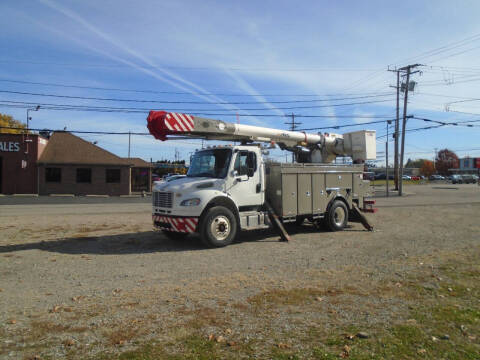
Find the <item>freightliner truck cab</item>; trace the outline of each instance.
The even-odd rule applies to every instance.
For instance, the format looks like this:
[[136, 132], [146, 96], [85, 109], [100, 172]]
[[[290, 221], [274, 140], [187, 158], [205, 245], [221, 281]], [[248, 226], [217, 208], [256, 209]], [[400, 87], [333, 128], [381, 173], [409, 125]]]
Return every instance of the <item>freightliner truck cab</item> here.
[[176, 238], [185, 236], [189, 233], [198, 232], [207, 244], [211, 246], [223, 246], [229, 244], [234, 239], [239, 227], [240, 214], [246, 214], [257, 213], [255, 228], [267, 227], [264, 213], [260, 211], [265, 201], [265, 175], [262, 151], [259, 146], [226, 146], [209, 148], [198, 151], [194, 154], [186, 177], [166, 183], [155, 185], [153, 193], [153, 215], [154, 225], [164, 231], [167, 236]]

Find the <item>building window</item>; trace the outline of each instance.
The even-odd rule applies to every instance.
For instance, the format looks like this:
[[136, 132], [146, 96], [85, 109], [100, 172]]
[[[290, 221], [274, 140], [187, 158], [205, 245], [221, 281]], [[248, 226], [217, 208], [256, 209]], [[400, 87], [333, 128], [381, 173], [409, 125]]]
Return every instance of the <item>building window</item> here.
[[47, 182], [51, 182], [60, 183], [61, 181], [61, 168], [46, 168], [45, 171], [45, 181]]
[[91, 183], [91, 168], [77, 168], [76, 178], [76, 182], [79, 183]]
[[106, 169], [106, 183], [120, 183], [121, 176], [121, 172], [120, 169]]

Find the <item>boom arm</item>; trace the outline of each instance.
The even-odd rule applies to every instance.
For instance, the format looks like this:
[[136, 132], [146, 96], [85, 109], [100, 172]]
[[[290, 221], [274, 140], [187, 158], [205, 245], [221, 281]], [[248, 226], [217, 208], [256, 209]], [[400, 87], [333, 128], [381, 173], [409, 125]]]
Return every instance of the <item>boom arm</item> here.
[[362, 162], [366, 160], [375, 159], [376, 154], [375, 131], [360, 131], [343, 134], [313, 134], [295, 131], [290, 131], [226, 122], [219, 120], [205, 118], [179, 113], [160, 111], [151, 111], [147, 119], [147, 126], [151, 134], [157, 139], [164, 141], [171, 136], [182, 136], [212, 140], [251, 142], [260, 142], [277, 143], [283, 149], [296, 152], [298, 162], [331, 162], [338, 156], [351, 156], [354, 162]]

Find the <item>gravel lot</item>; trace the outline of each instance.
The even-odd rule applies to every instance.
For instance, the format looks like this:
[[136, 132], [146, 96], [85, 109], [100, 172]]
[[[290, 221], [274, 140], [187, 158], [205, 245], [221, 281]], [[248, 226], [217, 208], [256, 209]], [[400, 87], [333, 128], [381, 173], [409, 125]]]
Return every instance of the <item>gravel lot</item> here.
[[[149, 199], [102, 200], [84, 203], [67, 200], [51, 203], [40, 201], [13, 205], [11, 200], [0, 199], [0, 358], [22, 358], [36, 354], [57, 358], [67, 355], [80, 358], [104, 351], [124, 351], [144, 339], [172, 340], [181, 335], [174, 332], [176, 325], [192, 318], [199, 309], [211, 309], [233, 315], [258, 293], [275, 289], [310, 288], [340, 290], [351, 287], [367, 289], [374, 282], [403, 278], [420, 266], [434, 266], [445, 255], [477, 249], [480, 244], [480, 187], [476, 185], [437, 185], [406, 186], [404, 197], [377, 197], [378, 213], [368, 216], [375, 225], [375, 232], [367, 232], [356, 222], [343, 233], [317, 232], [307, 224], [299, 229], [289, 228], [293, 241], [289, 243], [278, 242], [278, 236], [268, 231], [242, 233], [239, 242], [223, 249], [205, 249], [195, 237], [175, 242], [152, 230]], [[334, 320], [339, 323], [354, 323], [361, 320], [370, 323], [392, 321], [405, 305], [399, 300], [387, 300], [382, 304], [374, 304], [368, 296], [352, 296], [357, 311], [344, 311]], [[257, 319], [246, 317], [230, 321], [228, 325], [246, 336], [263, 336]], [[325, 320], [325, 315], [320, 311], [305, 317], [299, 315], [299, 323], [324, 321], [327, 328], [337, 324]], [[297, 323], [282, 318], [281, 313], [269, 324], [288, 330]], [[119, 329], [127, 328], [135, 324], [135, 334], [121, 338], [115, 337]], [[212, 324], [208, 324], [202, 332], [218, 331]]]

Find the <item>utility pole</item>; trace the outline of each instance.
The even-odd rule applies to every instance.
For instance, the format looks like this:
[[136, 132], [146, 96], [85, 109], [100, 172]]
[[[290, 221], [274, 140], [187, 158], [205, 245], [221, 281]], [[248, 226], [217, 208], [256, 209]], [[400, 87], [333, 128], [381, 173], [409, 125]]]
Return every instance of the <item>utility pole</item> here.
[[399, 136], [399, 108], [400, 86], [400, 71], [396, 69], [391, 71], [390, 69], [387, 71], [396, 72], [397, 78], [397, 82], [396, 86], [389, 86], [396, 89], [396, 113], [395, 130], [393, 135], [394, 139], [394, 178], [395, 190], [398, 190], [398, 175], [399, 171], [398, 166], [398, 157], [399, 144], [398, 140]]
[[128, 147], [128, 158], [130, 158], [131, 141], [131, 133], [129, 130]]
[[[291, 122], [287, 122], [284, 124], [290, 125], [290, 129], [291, 131], [295, 131], [298, 125], [301, 125], [302, 123], [295, 122], [295, 116], [293, 112], [291, 115]], [[295, 161], [295, 155], [293, 151], [292, 153], [292, 163], [296, 162]]]
[[401, 150], [399, 168], [399, 184], [398, 195], [402, 197], [403, 189], [403, 166], [404, 158], [405, 138], [407, 115], [407, 108], [409, 87], [410, 75], [412, 74], [411, 70], [416, 67], [420, 66], [420, 64], [413, 64], [415, 65], [410, 65], [403, 67], [398, 70], [402, 71], [406, 71], [406, 81], [405, 86], [404, 105], [403, 114], [402, 131], [402, 135]]
[[389, 126], [391, 123], [391, 121], [389, 120], [387, 121], [387, 125], [386, 148], [386, 196], [389, 197], [389, 168], [388, 170], [389, 164], [389, 160], [388, 147], [389, 143], [388, 138], [389, 140]]
[[398, 190], [398, 184], [399, 180], [398, 177], [399, 173], [398, 162], [398, 147], [399, 125], [399, 104], [400, 82], [400, 75], [398, 71], [397, 72], [397, 86], [396, 91], [397, 89], [396, 106], [396, 112], [395, 133], [395, 138], [394, 159], [394, 176], [395, 190], [399, 191]]

